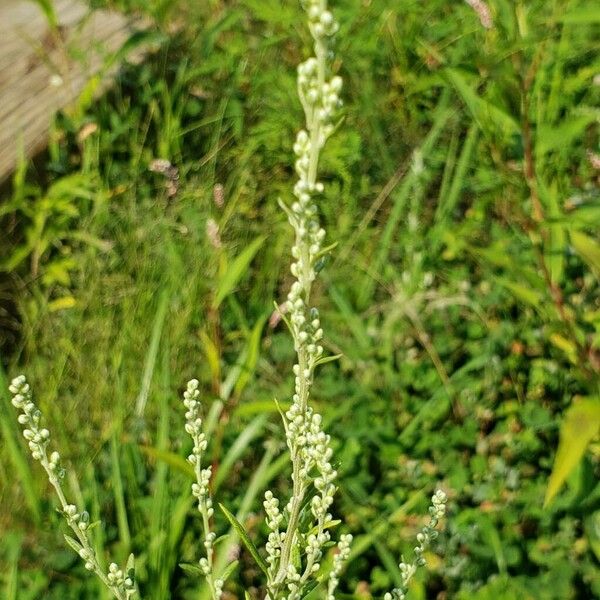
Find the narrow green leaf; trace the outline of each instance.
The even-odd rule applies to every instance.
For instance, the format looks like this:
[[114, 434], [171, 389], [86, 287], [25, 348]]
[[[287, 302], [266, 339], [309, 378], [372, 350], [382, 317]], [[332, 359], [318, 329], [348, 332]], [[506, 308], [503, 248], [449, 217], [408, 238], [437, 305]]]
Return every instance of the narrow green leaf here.
[[335, 355], [332, 355], [323, 357], [317, 360], [315, 364], [316, 366], [326, 364], [337, 360], [343, 356], [343, 354], [339, 354]]
[[550, 273], [551, 282], [556, 286], [560, 286], [564, 271], [566, 243], [566, 231], [563, 225], [561, 224], [562, 214], [556, 180], [546, 187], [540, 180], [539, 190], [543, 203], [547, 207], [549, 235], [546, 257]]
[[317, 258], [328, 255], [329, 253], [339, 245], [339, 242], [335, 242], [323, 248], [316, 254], [316, 258]]
[[563, 120], [557, 125], [546, 124], [539, 127], [536, 139], [536, 156], [542, 156], [550, 152], [557, 151], [561, 151], [566, 152], [572, 145], [580, 140], [586, 129], [597, 117], [593, 114], [581, 115]]
[[193, 467], [182, 457], [172, 452], [158, 449], [154, 447], [140, 445], [139, 448], [141, 452], [149, 457], [159, 461], [162, 461], [181, 473], [191, 478], [195, 478]]
[[46, 19], [49, 26], [52, 30], [57, 31], [59, 26], [59, 22], [57, 13], [54, 7], [54, 2], [51, 0], [32, 0], [42, 11]]
[[106, 63], [107, 68], [128, 58], [129, 55], [134, 52], [138, 53], [143, 50], [145, 51], [158, 48], [168, 40], [167, 36], [161, 32], [150, 29], [136, 31], [132, 33], [117, 51], [107, 58]]
[[239, 561], [238, 560], [234, 560], [227, 566], [219, 578], [226, 582], [228, 579], [233, 573], [238, 566], [239, 565]]
[[146, 356], [140, 392], [136, 401], [136, 414], [139, 418], [143, 416], [149, 393], [157, 357], [164, 324], [170, 297], [168, 291], [164, 290], [160, 296], [156, 313], [154, 320], [150, 343]]
[[485, 99], [479, 96], [466, 80], [462, 72], [457, 69], [451, 68], [447, 68], [444, 73], [450, 82], [454, 87], [465, 103], [475, 119], [484, 130], [488, 129], [487, 125], [492, 125], [508, 134], [518, 133], [519, 127], [514, 117]]
[[187, 563], [179, 563], [179, 567], [186, 573], [195, 577], [198, 576], [204, 576], [202, 571], [198, 565]]
[[600, 398], [586, 398], [575, 402], [567, 411], [563, 420], [560, 431], [560, 441], [545, 496], [544, 506], [548, 505], [555, 496], [567, 478], [582, 458], [589, 444], [600, 431]]
[[256, 547], [249, 537], [246, 531], [236, 518], [226, 507], [219, 503], [220, 508], [232, 526], [238, 534], [240, 538], [254, 559], [258, 567], [268, 576], [268, 566], [264, 559], [260, 555]]
[[111, 438], [110, 450], [112, 474], [113, 492], [115, 504], [120, 541], [127, 551], [130, 549], [131, 538], [130, 533], [129, 523], [126, 506], [124, 488], [119, 457], [119, 452], [120, 444], [115, 431]]
[[[269, 444], [258, 466], [255, 470], [248, 484], [237, 513], [237, 520], [245, 518], [259, 495], [268, 485], [271, 480], [280, 474], [289, 463], [289, 457], [285, 454], [281, 454], [277, 460], [272, 462], [275, 451], [275, 445]], [[232, 526], [230, 531], [230, 535], [217, 555], [215, 567], [215, 572], [218, 573], [225, 570], [227, 562], [227, 558], [237, 542], [238, 535], [236, 529]], [[210, 597], [210, 590], [207, 586], [203, 586], [200, 596], [200, 600], [208, 600]]]
[[[235, 408], [234, 413], [237, 416], [248, 416], [257, 414], [278, 412], [278, 409], [271, 398], [266, 400], [256, 400], [248, 402], [244, 402]], [[281, 408], [288, 410], [291, 404], [289, 401], [284, 403], [280, 403]]]
[[264, 326], [269, 315], [267, 314], [259, 318], [253, 328], [247, 341], [246, 348], [245, 362], [244, 363], [237, 381], [234, 387], [235, 396], [239, 396], [245, 388], [255, 371], [260, 352], [260, 345]]
[[[335, 527], [341, 523], [341, 520], [337, 519], [334, 519], [330, 521], [325, 525], [324, 530], [330, 529]], [[319, 530], [319, 526], [314, 526], [308, 533], [308, 535], [315, 534], [317, 534]]]
[[597, 510], [585, 518], [584, 524], [588, 542], [598, 561], [600, 561], [600, 510]]
[[371, 341], [367, 332], [364, 320], [357, 314], [347, 299], [334, 285], [329, 285], [329, 294], [341, 313], [347, 326], [350, 330], [359, 347], [363, 352], [367, 352], [371, 346]]
[[21, 536], [9, 536], [9, 539], [3, 538], [3, 546], [7, 553], [5, 564], [5, 578], [4, 592], [5, 600], [18, 600], [19, 580], [19, 563], [22, 541]]
[[265, 240], [267, 236], [259, 236], [238, 255], [228, 267], [218, 283], [218, 285], [213, 302], [213, 308], [218, 308], [221, 303], [227, 295], [231, 293], [241, 278], [246, 272], [255, 255]]
[[78, 554], [82, 548], [81, 544], [72, 537], [68, 535], [65, 534], [64, 537], [68, 545]]
[[402, 575], [398, 566], [398, 560], [392, 556], [391, 552], [387, 548], [381, 541], [380, 539], [376, 538], [373, 543], [382, 565], [393, 580], [395, 587], [401, 587], [402, 583]]
[[128, 573], [132, 571], [135, 571], [135, 555], [132, 553], [129, 554], [126, 565], [126, 569]]
[[514, 295], [516, 299], [521, 301], [537, 309], [539, 308], [543, 299], [540, 293], [530, 287], [496, 276], [495, 281], [510, 291]]
[[301, 558], [300, 549], [298, 544], [293, 544], [291, 550], [291, 561], [296, 570], [301, 572], [302, 563]]
[[218, 348], [205, 330], [203, 329], [198, 332], [204, 353], [213, 381], [220, 381], [221, 377], [220, 357]]

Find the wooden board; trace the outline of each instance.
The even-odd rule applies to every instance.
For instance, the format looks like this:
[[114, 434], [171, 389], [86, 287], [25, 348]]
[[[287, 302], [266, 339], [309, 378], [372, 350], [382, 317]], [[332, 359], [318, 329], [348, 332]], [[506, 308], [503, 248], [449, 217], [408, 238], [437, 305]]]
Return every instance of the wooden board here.
[[110, 74], [105, 67], [107, 58], [121, 47], [131, 34], [131, 23], [119, 13], [98, 10], [92, 11], [80, 0], [54, 0], [54, 7], [59, 23], [59, 31], [50, 27], [46, 18], [35, 2], [28, 0], [0, 0], [0, 182], [6, 179], [14, 169], [22, 152], [29, 158], [45, 147], [52, 118], [56, 111], [73, 103], [92, 76], [99, 74], [106, 81]]

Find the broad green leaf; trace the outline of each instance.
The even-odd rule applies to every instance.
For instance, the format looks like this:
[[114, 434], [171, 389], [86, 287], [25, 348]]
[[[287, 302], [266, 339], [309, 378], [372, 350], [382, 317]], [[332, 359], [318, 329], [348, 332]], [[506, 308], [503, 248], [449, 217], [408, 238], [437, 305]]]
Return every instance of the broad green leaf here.
[[229, 264], [219, 282], [213, 301], [213, 308], [217, 309], [227, 295], [231, 293], [241, 278], [246, 272], [255, 255], [265, 240], [267, 236], [259, 236], [249, 245]]
[[264, 559], [260, 555], [256, 547], [249, 537], [245, 529], [232, 513], [224, 506], [219, 503], [219, 506], [227, 519], [235, 530], [246, 547], [254, 559], [258, 567], [263, 571], [266, 576], [268, 576], [268, 566]]
[[570, 233], [571, 243], [577, 252], [590, 268], [600, 275], [600, 244], [595, 240], [580, 231], [572, 230]]
[[575, 402], [566, 412], [560, 430], [560, 440], [553, 468], [545, 495], [544, 506], [548, 505], [555, 496], [566, 479], [582, 458], [589, 444], [600, 431], [600, 398], [585, 398]]

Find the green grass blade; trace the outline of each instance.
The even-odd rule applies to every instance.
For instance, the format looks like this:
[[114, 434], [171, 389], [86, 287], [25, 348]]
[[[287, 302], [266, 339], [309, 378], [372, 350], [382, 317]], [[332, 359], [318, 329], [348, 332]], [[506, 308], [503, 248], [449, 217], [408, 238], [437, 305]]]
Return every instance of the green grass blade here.
[[244, 249], [228, 266], [225, 272], [218, 282], [218, 286], [213, 301], [213, 308], [217, 309], [227, 295], [231, 293], [242, 277], [247, 271], [254, 257], [266, 239], [266, 236], [259, 236]]
[[260, 435], [264, 428], [268, 418], [267, 414], [261, 414], [251, 421], [242, 431], [231, 446], [220, 464], [218, 469], [214, 478], [213, 487], [214, 492], [218, 491], [221, 485], [227, 476], [231, 468], [255, 439]]
[[169, 294], [164, 290], [160, 297], [154, 321], [149, 348], [146, 357], [140, 392], [136, 401], [136, 415], [142, 419], [145, 410], [159, 347], [161, 337], [169, 302]]
[[247, 341], [245, 357], [245, 361], [241, 369], [240, 374], [234, 386], [234, 393], [236, 397], [239, 397], [252, 377], [255, 371], [260, 352], [260, 345], [262, 337], [262, 333], [267, 319], [270, 313], [268, 313], [259, 318], [254, 326]]
[[120, 452], [120, 444], [116, 432], [113, 432], [110, 445], [113, 491], [120, 540], [123, 546], [124, 553], [129, 553], [131, 544], [131, 538], [129, 525], [125, 501], [124, 488], [119, 456]]
[[[410, 170], [406, 175], [399, 188], [393, 195], [393, 204], [380, 240], [377, 246], [378, 250], [371, 265], [373, 274], [379, 275], [388, 258], [394, 236], [412, 190], [419, 176], [414, 170]], [[452, 113], [449, 107], [450, 94], [445, 90], [440, 99], [434, 114], [434, 122], [429, 132], [423, 141], [420, 149], [424, 157], [428, 156], [437, 142], [445, 127]], [[358, 303], [360, 307], [366, 306], [372, 296], [376, 280], [368, 277], [363, 284]]]

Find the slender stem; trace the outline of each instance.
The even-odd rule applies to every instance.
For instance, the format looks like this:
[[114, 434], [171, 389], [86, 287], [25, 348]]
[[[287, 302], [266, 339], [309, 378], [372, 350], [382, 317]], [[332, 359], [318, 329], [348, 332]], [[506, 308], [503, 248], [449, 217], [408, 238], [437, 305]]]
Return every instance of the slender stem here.
[[[109, 582], [105, 574], [99, 564], [94, 551], [88, 538], [80, 529], [67, 518], [67, 523], [76, 536], [81, 545], [86, 551], [89, 557], [86, 561], [93, 565], [93, 571], [102, 582], [113, 594], [119, 600], [125, 600], [124, 596]], [[65, 515], [67, 514], [66, 510], [69, 505], [59, 480], [49, 466], [46, 450], [44, 448], [40, 462], [47, 474], [48, 478], [56, 493], [62, 508]]]

